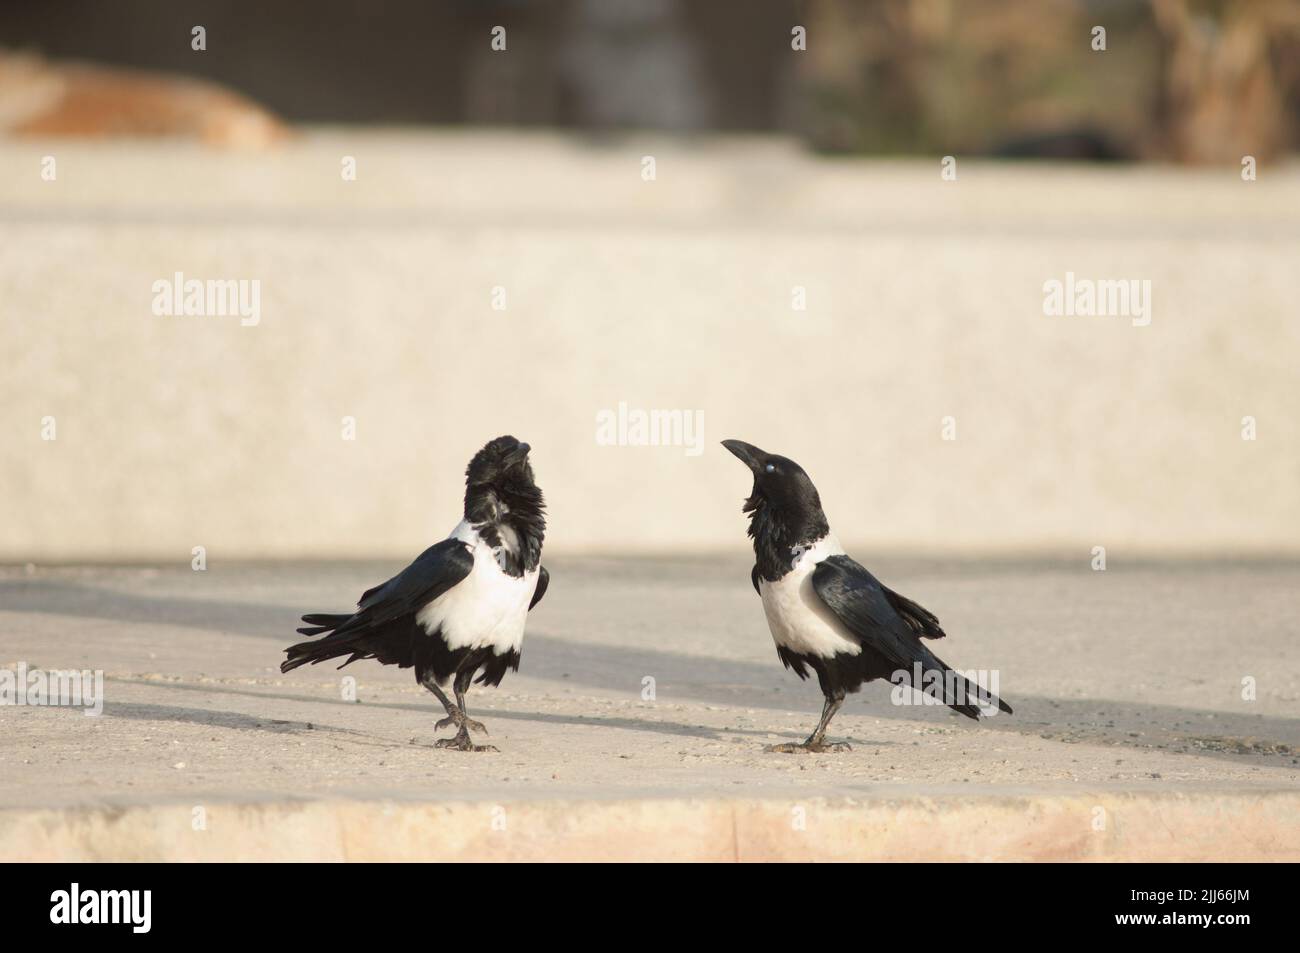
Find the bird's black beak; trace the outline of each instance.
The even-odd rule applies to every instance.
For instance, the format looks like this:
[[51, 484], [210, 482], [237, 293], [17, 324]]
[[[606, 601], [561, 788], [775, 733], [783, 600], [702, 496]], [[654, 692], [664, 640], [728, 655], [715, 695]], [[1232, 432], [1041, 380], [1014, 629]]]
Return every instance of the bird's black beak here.
[[739, 440], [730, 439], [722, 441], [722, 445], [751, 469], [756, 472], [762, 460], [767, 455], [757, 447]]
[[507, 457], [508, 464], [515, 465], [525, 461], [531, 449], [530, 445], [524, 442], [520, 442], [517, 447], [510, 451]]

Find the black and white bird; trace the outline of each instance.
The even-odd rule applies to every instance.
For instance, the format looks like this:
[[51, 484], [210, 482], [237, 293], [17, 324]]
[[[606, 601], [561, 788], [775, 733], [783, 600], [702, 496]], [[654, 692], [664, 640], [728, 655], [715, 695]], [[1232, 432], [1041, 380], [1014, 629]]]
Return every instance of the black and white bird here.
[[[945, 637], [936, 616], [916, 603], [886, 587], [846, 553], [830, 529], [815, 486], [799, 464], [738, 440], [725, 440], [722, 444], [752, 471], [755, 483], [743, 510], [750, 518], [749, 532], [757, 559], [750, 578], [761, 600], [780, 660], [803, 680], [815, 671], [826, 702], [819, 723], [805, 742], [770, 746], [768, 750], [786, 752], [822, 752], [848, 749], [848, 745], [825, 742], [828, 725], [849, 692], [857, 692], [864, 683], [881, 677], [919, 689], [933, 685], [937, 698], [957, 712], [978, 720], [982, 711], [1013, 709], [986, 689], [956, 674], [920, 641]], [[916, 672], [923, 673], [923, 684], [913, 684]]]
[[[301, 665], [348, 656], [340, 668], [360, 659], [375, 659], [382, 664], [414, 669], [415, 679], [437, 697], [448, 713], [435, 727], [456, 726], [455, 738], [438, 740], [437, 746], [467, 751], [495, 751], [495, 747], [473, 745], [468, 731], [486, 732], [486, 727], [466, 715], [465, 694], [477, 672], [480, 685], [497, 686], [507, 670], [518, 671], [526, 616], [546, 592], [550, 576], [540, 562], [545, 527], [544, 502], [528, 459], [530, 447], [509, 435], [490, 440], [474, 457], [467, 468], [463, 518], [448, 538], [428, 548], [398, 575], [361, 595], [356, 612], [348, 614], [308, 614], [301, 619], [310, 626], [296, 630], [303, 635], [325, 637], [289, 646], [282, 673]], [[454, 702], [445, 693], [450, 681]]]

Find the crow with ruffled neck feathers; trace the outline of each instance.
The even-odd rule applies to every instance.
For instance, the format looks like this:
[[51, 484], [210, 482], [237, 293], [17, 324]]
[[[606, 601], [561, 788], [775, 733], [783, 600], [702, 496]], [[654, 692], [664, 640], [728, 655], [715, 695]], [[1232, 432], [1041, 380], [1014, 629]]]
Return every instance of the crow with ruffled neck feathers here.
[[[281, 670], [346, 656], [343, 666], [363, 658], [414, 670], [416, 681], [437, 696], [448, 714], [435, 727], [456, 726], [456, 736], [439, 740], [436, 746], [466, 751], [494, 751], [493, 746], [472, 744], [469, 731], [486, 732], [486, 728], [466, 714], [465, 695], [472, 681], [496, 687], [507, 670], [518, 670], [526, 615], [544, 596], [550, 577], [540, 561], [545, 528], [544, 503], [529, 461], [530, 446], [509, 435], [487, 442], [467, 467], [463, 518], [446, 539], [430, 547], [393, 578], [363, 593], [355, 612], [348, 614], [311, 614], [301, 617], [308, 627], [297, 629], [302, 635], [323, 637], [289, 646]], [[455, 701], [445, 693], [449, 683]]]

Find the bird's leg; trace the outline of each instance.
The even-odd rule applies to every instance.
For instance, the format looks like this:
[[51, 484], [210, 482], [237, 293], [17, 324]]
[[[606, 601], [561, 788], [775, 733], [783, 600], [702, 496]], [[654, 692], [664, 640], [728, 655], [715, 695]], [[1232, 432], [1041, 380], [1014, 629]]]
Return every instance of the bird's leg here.
[[436, 731], [451, 725], [459, 725], [463, 717], [462, 712], [447, 696], [431, 677], [426, 680], [422, 680], [421, 684], [432, 692], [443, 705], [447, 712], [447, 717], [439, 720], [435, 726]]
[[834, 752], [852, 750], [848, 743], [826, 743], [824, 739], [829, 723], [844, 701], [844, 694], [840, 692], [826, 696], [822, 714], [817, 726], [809, 737], [802, 743], [786, 743], [767, 746], [764, 750], [769, 752], [790, 753], [817, 753]]
[[441, 739], [436, 742], [436, 747], [479, 752], [494, 752], [498, 749], [490, 745], [476, 745], [472, 743], [469, 733], [470, 729], [486, 733], [486, 728], [479, 722], [468, 718], [465, 712], [465, 692], [473, 675], [473, 669], [467, 669], [457, 673], [453, 688], [457, 703], [449, 708], [449, 718], [439, 722], [439, 728], [448, 724], [456, 724], [459, 730], [453, 739]]
[[453, 686], [457, 705], [463, 716], [463, 725], [470, 730], [485, 734], [489, 733], [484, 725], [480, 722], [469, 718], [465, 701], [465, 694], [468, 688], [473, 672], [459, 674]]
[[831, 720], [844, 702], [844, 695], [840, 693], [833, 696], [827, 696], [825, 701], [822, 715], [816, 728], [804, 744], [810, 751], [844, 751], [851, 750], [851, 746], [845, 742], [827, 744], [824, 740], [827, 729]]

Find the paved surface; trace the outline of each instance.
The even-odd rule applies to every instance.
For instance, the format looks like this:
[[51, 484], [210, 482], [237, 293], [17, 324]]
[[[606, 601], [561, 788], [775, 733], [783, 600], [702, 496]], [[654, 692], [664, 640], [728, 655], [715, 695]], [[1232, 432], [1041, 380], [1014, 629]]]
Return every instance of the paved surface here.
[[[398, 566], [394, 563], [225, 565], [197, 574], [187, 568], [6, 568], [0, 572], [0, 664], [105, 670], [106, 703], [101, 718], [59, 708], [0, 708], [0, 809], [165, 803], [196, 807], [237, 801], [336, 798], [495, 803], [653, 798], [864, 799], [993, 796], [1296, 793], [1300, 752], [1300, 660], [1296, 607], [1300, 564], [1128, 564], [1095, 574], [1085, 562], [934, 562], [873, 559], [858, 553], [890, 584], [938, 612], [950, 635], [940, 652], [954, 666], [999, 669], [1002, 693], [1017, 711], [977, 726], [942, 709], [893, 706], [885, 687], [872, 685], [845, 706], [831, 733], [854, 744], [851, 752], [813, 757], [766, 754], [763, 744], [804, 737], [820, 705], [817, 689], [780, 669], [739, 552], [720, 560], [551, 559], [552, 589], [530, 619], [521, 672], [496, 689], [471, 692], [470, 711], [487, 723], [500, 754], [471, 755], [434, 749], [437, 703], [405, 673], [362, 662], [340, 673], [322, 666], [280, 675], [278, 661], [300, 611], [339, 609]], [[342, 700], [340, 677], [356, 675], [358, 704]], [[1256, 679], [1256, 700], [1242, 700], [1242, 678]], [[644, 679], [654, 678], [655, 699], [642, 698]]]

